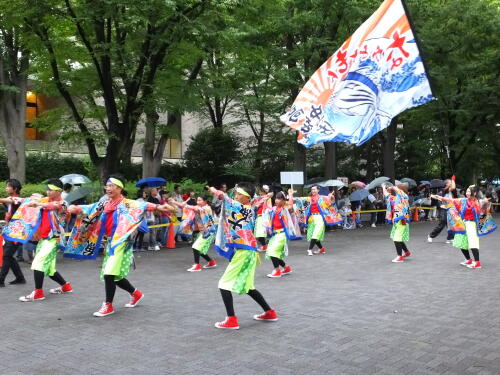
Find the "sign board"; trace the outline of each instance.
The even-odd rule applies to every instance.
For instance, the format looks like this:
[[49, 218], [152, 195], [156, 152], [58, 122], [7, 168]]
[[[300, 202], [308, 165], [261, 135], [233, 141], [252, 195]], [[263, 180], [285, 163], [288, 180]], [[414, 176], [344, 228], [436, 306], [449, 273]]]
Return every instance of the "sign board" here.
[[281, 184], [294, 185], [303, 185], [304, 183], [304, 175], [302, 171], [298, 171], [296, 172], [280, 172], [280, 182]]
[[341, 181], [346, 185], [344, 186], [348, 186], [349, 185], [348, 180], [348, 178], [346, 177], [338, 177], [336, 178]]

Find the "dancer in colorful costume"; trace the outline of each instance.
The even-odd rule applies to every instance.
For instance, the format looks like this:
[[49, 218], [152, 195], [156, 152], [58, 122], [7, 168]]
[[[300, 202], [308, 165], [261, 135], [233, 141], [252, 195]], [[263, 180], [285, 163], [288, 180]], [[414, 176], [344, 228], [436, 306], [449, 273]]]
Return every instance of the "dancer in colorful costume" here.
[[[437, 225], [431, 232], [428, 236], [427, 241], [431, 243], [448, 224], [448, 227], [446, 243], [452, 243], [454, 236], [454, 232], [450, 228], [450, 221], [449, 208], [453, 205], [450, 203], [443, 202], [439, 204], [439, 221]], [[452, 176], [452, 178], [445, 181], [445, 185], [442, 191], [438, 195], [449, 198], [457, 198], [456, 188], [455, 181], [455, 176]]]
[[[307, 255], [312, 256], [313, 254], [326, 254], [326, 250], [321, 243], [324, 239], [325, 231], [325, 224], [329, 226], [338, 225], [343, 222], [342, 216], [339, 214], [335, 205], [335, 198], [333, 192], [327, 196], [319, 195], [319, 186], [312, 186], [310, 196], [306, 197], [294, 198], [294, 202], [303, 213], [301, 220], [302, 226], [307, 226], [307, 241], [309, 241], [309, 246], [307, 250]], [[313, 251], [314, 246], [317, 246], [318, 250]]]
[[259, 255], [257, 251], [257, 243], [253, 233], [255, 222], [253, 209], [250, 204], [255, 188], [249, 183], [240, 183], [235, 190], [234, 201], [226, 194], [212, 187], [208, 188], [212, 194], [223, 202], [216, 238], [215, 249], [221, 255], [231, 260], [218, 285], [227, 313], [227, 317], [224, 321], [215, 323], [215, 328], [232, 329], [239, 329], [238, 319], [235, 314], [234, 309], [232, 292], [249, 295], [262, 307], [264, 313], [254, 316], [254, 320], [265, 321], [278, 321], [277, 313], [268, 304], [260, 292], [255, 289], [254, 285], [255, 271]]
[[[480, 269], [481, 265], [479, 257], [479, 237], [486, 235], [492, 232], [496, 229], [496, 224], [488, 213], [489, 201], [485, 199], [480, 201], [477, 198], [477, 189], [475, 185], [470, 185], [466, 191], [466, 198], [460, 198], [456, 199], [435, 195], [431, 196], [435, 199], [454, 204], [449, 209], [449, 213], [451, 217], [452, 229], [455, 234], [452, 246], [461, 249], [466, 261], [461, 262], [461, 265], [474, 269]], [[469, 250], [471, 251], [474, 259], [473, 262], [470, 256]]]
[[190, 272], [198, 272], [202, 270], [200, 263], [200, 256], [204, 258], [208, 263], [202, 267], [206, 269], [217, 267], [216, 261], [207, 255], [209, 249], [215, 237], [215, 233], [216, 227], [213, 213], [211, 208], [207, 201], [207, 197], [201, 195], [197, 197], [197, 206], [192, 206], [184, 203], [179, 203], [170, 198], [169, 204], [183, 209], [183, 222], [181, 223], [182, 233], [189, 236], [193, 236], [193, 232], [198, 232], [196, 239], [192, 246], [194, 258], [194, 265], [186, 271]]
[[260, 246], [259, 251], [266, 251], [268, 246], [266, 241], [267, 239], [267, 233], [266, 226], [263, 219], [263, 213], [265, 209], [269, 209], [271, 206], [270, 200], [272, 193], [269, 194], [269, 186], [263, 185], [259, 191], [259, 197], [252, 201], [252, 205], [256, 210], [256, 217], [254, 231], [254, 235]]
[[134, 308], [144, 296], [142, 292], [134, 287], [126, 278], [132, 263], [133, 257], [131, 236], [141, 224], [144, 214], [148, 211], [166, 212], [175, 210], [168, 204], [160, 205], [128, 199], [123, 197], [124, 184], [122, 176], [109, 176], [105, 187], [107, 198], [99, 202], [89, 205], [73, 205], [68, 208], [69, 212], [80, 215], [75, 224], [69, 241], [66, 247], [66, 256], [81, 259], [95, 259], [101, 247], [101, 243], [104, 238], [108, 239], [101, 272], [101, 278], [105, 283], [105, 292], [106, 298], [99, 310], [92, 315], [99, 317], [103, 317], [114, 313], [113, 300], [117, 286], [127, 291], [130, 295], [130, 302], [125, 307]]
[[[5, 287], [5, 279], [10, 269], [11, 269], [15, 277], [15, 279], [9, 282], [10, 285], [19, 284], [25, 284], [26, 282], [25, 278], [17, 261], [14, 255], [22, 248], [23, 244], [18, 241], [13, 241], [5, 240], [3, 247], [2, 266], [0, 272], [0, 287]], [[8, 223], [20, 205], [15, 203], [23, 186], [17, 179], [10, 179], [6, 181], [5, 191], [10, 196], [7, 198], [0, 198], [0, 202], [6, 206], [7, 210], [5, 217], [6, 224]]]
[[23, 302], [40, 301], [45, 299], [43, 288], [44, 277], [48, 276], [61, 286], [50, 290], [50, 293], [55, 294], [69, 293], [73, 291], [71, 284], [64, 279], [60, 273], [56, 271], [56, 262], [58, 250], [64, 239], [64, 222], [66, 218], [66, 204], [62, 199], [63, 183], [58, 179], [49, 179], [47, 186], [47, 197], [35, 197], [15, 199], [20, 206], [3, 232], [3, 236], [8, 240], [25, 243], [34, 238], [39, 240], [31, 267], [34, 273], [35, 289], [31, 294], [20, 297], [19, 300]]
[[[272, 272], [266, 276], [273, 278], [279, 278], [283, 275], [291, 274], [292, 268], [284, 262], [284, 258], [288, 255], [288, 251], [287, 240], [297, 240], [301, 239], [300, 230], [293, 208], [293, 200], [289, 200], [287, 208], [285, 192], [279, 191], [274, 198], [275, 204], [271, 209], [264, 212], [266, 227], [271, 238], [270, 238], [266, 254], [266, 258], [272, 261], [274, 268]], [[290, 198], [293, 191], [289, 190]], [[281, 271], [280, 266], [284, 269]]]
[[404, 184], [388, 187], [384, 184], [382, 185], [384, 197], [385, 197], [387, 201], [386, 221], [393, 224], [390, 237], [394, 242], [396, 248], [397, 256], [391, 262], [398, 263], [404, 262], [404, 258], [411, 256], [411, 253], [408, 249], [405, 243], [409, 241], [410, 233], [409, 222], [409, 204], [407, 192], [408, 186]]

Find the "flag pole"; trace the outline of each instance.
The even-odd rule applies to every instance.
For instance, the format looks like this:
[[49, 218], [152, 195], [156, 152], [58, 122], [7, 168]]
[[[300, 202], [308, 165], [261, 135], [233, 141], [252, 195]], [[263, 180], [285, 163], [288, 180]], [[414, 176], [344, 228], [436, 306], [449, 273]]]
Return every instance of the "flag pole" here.
[[433, 85], [433, 81], [430, 75], [428, 67], [425, 60], [423, 51], [422, 50], [420, 41], [417, 35], [417, 33], [414, 24], [413, 19], [405, 1], [406, 0], [401, 0], [402, 5], [409, 22], [420, 56], [423, 65], [429, 82], [429, 86], [431, 91], [432, 96], [436, 98], [434, 91]]

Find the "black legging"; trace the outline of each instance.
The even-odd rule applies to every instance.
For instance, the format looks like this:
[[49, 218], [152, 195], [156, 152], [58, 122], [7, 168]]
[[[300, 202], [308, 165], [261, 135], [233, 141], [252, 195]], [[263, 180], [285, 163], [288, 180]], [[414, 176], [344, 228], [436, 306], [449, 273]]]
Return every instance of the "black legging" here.
[[3, 283], [10, 269], [11, 269], [15, 276], [16, 280], [20, 281], [25, 280], [24, 276], [18, 263], [14, 256], [17, 251], [22, 248], [22, 244], [18, 243], [17, 244], [11, 241], [5, 241], [2, 258], [3, 262], [2, 267], [0, 271], [0, 283]]
[[[232, 293], [229, 291], [224, 289], [220, 289], [221, 294], [226, 310], [228, 316], [235, 316], [233, 301]], [[271, 309], [260, 292], [254, 289], [249, 291], [247, 294], [259, 304], [264, 311], [272, 310]]]
[[263, 246], [267, 245], [266, 244], [266, 238], [264, 237], [257, 237], [256, 240]]
[[[35, 289], [42, 289], [43, 287], [44, 276], [45, 276], [44, 272], [36, 270], [34, 270]], [[49, 276], [52, 280], [56, 282], [60, 285], [62, 286], [66, 284], [65, 280], [60, 273], [56, 271], [53, 276]]]
[[278, 268], [280, 266], [285, 267], [286, 265], [284, 261], [276, 257], [270, 256], [272, 257], [270, 257], [273, 264], [274, 268]]
[[130, 294], [134, 293], [135, 289], [128, 280], [124, 278], [118, 281], [114, 281], [115, 275], [104, 275], [105, 286], [106, 300], [107, 303], [112, 303], [115, 295], [116, 287], [117, 286], [126, 291]]
[[409, 251], [404, 242], [398, 241], [394, 241], [394, 242], [396, 249], [398, 257], [403, 255], [403, 251], [406, 252], [408, 252]]
[[[475, 249], [471, 249], [473, 256], [475, 261], [479, 261], [479, 249], [473, 248]], [[469, 250], [461, 249], [462, 252], [464, 256], [467, 260], [468, 260], [472, 259], [470, 257]]]
[[309, 246], [309, 250], [312, 250], [315, 245], [320, 249], [322, 248], [322, 245], [320, 241], [315, 239], [311, 239]]
[[204, 254], [202, 254], [197, 250], [193, 248], [193, 250], [194, 260], [195, 264], [199, 264], [200, 260], [200, 256], [202, 257], [209, 262], [211, 261], [211, 259], [208, 255]]

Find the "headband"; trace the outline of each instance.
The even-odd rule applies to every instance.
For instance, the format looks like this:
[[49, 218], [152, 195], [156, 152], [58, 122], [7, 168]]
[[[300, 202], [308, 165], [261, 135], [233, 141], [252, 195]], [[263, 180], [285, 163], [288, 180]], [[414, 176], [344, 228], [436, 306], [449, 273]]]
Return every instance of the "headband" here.
[[250, 194], [246, 192], [246, 191], [239, 187], [237, 187], [236, 190], [237, 193], [241, 194], [250, 198]]
[[62, 191], [63, 189], [55, 185], [49, 184], [47, 186], [48, 190], [57, 191]]
[[467, 188], [470, 189], [471, 191], [474, 190], [476, 187], [476, 185], [471, 185]]
[[109, 183], [115, 184], [117, 186], [123, 189], [124, 189], [124, 187], [123, 182], [116, 178], [111, 177], [106, 181]]

